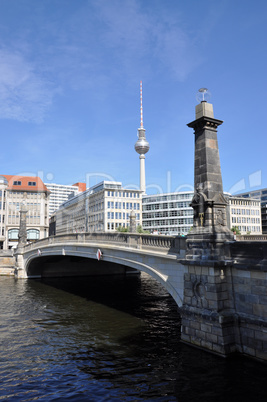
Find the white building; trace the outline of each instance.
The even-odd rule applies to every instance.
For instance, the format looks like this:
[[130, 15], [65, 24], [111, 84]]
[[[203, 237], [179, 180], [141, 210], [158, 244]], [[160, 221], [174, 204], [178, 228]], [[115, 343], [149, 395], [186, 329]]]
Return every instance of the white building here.
[[49, 192], [47, 188], [39, 177], [18, 176], [6, 175], [2, 175], [0, 178], [0, 248], [3, 249], [13, 248], [17, 246], [20, 221], [20, 214], [19, 212], [23, 202], [27, 207], [27, 241], [34, 241], [48, 236], [49, 220], [48, 214], [49, 196]]
[[77, 183], [73, 185], [64, 185], [52, 183], [45, 183], [46, 186], [50, 192], [49, 209], [49, 217], [51, 217], [54, 212], [65, 202], [72, 196], [74, 196], [78, 194], [86, 189], [85, 183]]
[[227, 216], [228, 220], [228, 226], [230, 229], [237, 226], [241, 234], [242, 235], [248, 234], [255, 235], [262, 234], [261, 213], [261, 203], [260, 199], [246, 198], [239, 196], [230, 196], [228, 199], [228, 212]]
[[262, 189], [250, 191], [246, 193], [239, 194], [236, 196], [247, 198], [259, 199], [261, 202], [261, 212], [262, 228], [262, 232], [263, 234], [267, 234], [267, 188], [264, 188]]
[[142, 225], [142, 205], [141, 190], [123, 189], [121, 182], [102, 181], [102, 182], [88, 189], [84, 192], [74, 197], [67, 201], [57, 210], [52, 218], [56, 234], [73, 233], [79, 232], [114, 231], [119, 227], [125, 227], [129, 226], [129, 216], [132, 209], [136, 215], [136, 225]]
[[187, 192], [181, 192], [160, 194], [143, 196], [143, 210], [142, 214], [143, 228], [145, 230], [149, 230], [150, 232], [173, 235], [186, 235], [193, 225], [193, 210], [190, 204], [194, 193], [192, 190]]

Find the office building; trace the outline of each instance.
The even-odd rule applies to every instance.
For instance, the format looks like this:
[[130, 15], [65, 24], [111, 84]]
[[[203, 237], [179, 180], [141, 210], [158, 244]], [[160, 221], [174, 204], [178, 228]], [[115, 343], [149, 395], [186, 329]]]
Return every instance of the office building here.
[[262, 234], [267, 234], [267, 188], [265, 188], [263, 189], [251, 191], [244, 193], [239, 194], [237, 195], [246, 198], [252, 198], [260, 200], [261, 208], [261, 212], [262, 230]]
[[52, 215], [60, 206], [62, 204], [70, 198], [86, 190], [86, 184], [84, 183], [76, 183], [72, 185], [64, 185], [52, 183], [45, 183], [46, 186], [50, 192], [49, 207], [49, 217], [53, 216]]
[[262, 234], [261, 213], [261, 203], [259, 199], [242, 197], [243, 196], [231, 196], [227, 197], [228, 203], [227, 209], [228, 209], [227, 217], [228, 221], [227, 223], [229, 228], [237, 227], [239, 230], [241, 235], [249, 234], [253, 235], [257, 235]]
[[142, 225], [142, 205], [141, 190], [123, 189], [121, 182], [103, 181], [70, 199], [60, 206], [52, 218], [55, 234], [86, 232], [95, 232], [99, 231], [110, 232], [115, 231], [119, 227], [126, 228], [130, 225], [129, 217], [131, 210], [135, 212], [137, 225]]
[[193, 210], [190, 205], [194, 193], [192, 190], [187, 192], [181, 192], [161, 194], [143, 196], [142, 200], [143, 202], [143, 211], [142, 213], [143, 229], [154, 233], [170, 235], [186, 235], [193, 225]]

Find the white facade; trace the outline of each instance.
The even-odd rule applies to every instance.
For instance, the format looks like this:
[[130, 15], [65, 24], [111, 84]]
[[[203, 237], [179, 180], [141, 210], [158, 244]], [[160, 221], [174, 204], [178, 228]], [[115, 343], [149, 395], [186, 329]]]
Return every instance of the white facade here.
[[147, 196], [143, 196], [143, 214], [142, 212], [143, 229], [148, 230], [152, 233], [175, 235], [186, 235], [193, 225], [193, 210], [190, 204], [194, 193], [192, 190], [187, 192], [181, 192], [161, 194]]
[[228, 226], [230, 229], [237, 226], [242, 236], [243, 235], [248, 234], [255, 235], [262, 234], [261, 213], [261, 202], [259, 199], [245, 198], [238, 196], [230, 196], [228, 200]]
[[249, 198], [258, 199], [261, 201], [261, 212], [262, 228], [262, 232], [263, 234], [267, 234], [267, 188], [264, 188], [262, 189], [250, 191], [246, 193], [239, 194], [237, 195], [245, 198]]
[[8, 184], [8, 182], [6, 178], [2, 176], [0, 176], [0, 248], [3, 249], [7, 249], [7, 242], [8, 242], [6, 238], [6, 221], [7, 217], [6, 213], [6, 209], [7, 201], [6, 203], [7, 197], [7, 191], [6, 191]]
[[71, 195], [74, 196], [78, 194], [79, 190], [78, 186], [68, 185], [64, 185], [52, 183], [45, 183], [46, 186], [50, 192], [49, 211], [49, 217], [51, 217], [54, 212], [65, 202], [68, 200]]
[[119, 182], [103, 181], [80, 194], [72, 198], [66, 202], [55, 212], [54, 217], [56, 228], [55, 230], [56, 234], [83, 232], [114, 231], [119, 227], [129, 227], [129, 216], [132, 209], [136, 216], [136, 225], [142, 225], [142, 205], [141, 190], [122, 189], [122, 184]]
[[20, 210], [23, 203], [27, 208], [26, 222], [27, 228], [27, 241], [34, 241], [48, 236], [49, 222], [48, 212], [49, 196], [49, 192], [39, 177], [19, 177], [7, 175], [0, 176], [0, 249], [7, 249], [16, 247], [18, 243], [18, 237], [20, 222]]

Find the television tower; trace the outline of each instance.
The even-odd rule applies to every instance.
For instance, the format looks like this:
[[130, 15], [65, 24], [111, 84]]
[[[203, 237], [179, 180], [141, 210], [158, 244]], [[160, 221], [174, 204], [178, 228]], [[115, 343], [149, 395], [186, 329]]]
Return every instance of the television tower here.
[[149, 144], [147, 140], [146, 139], [145, 130], [143, 126], [143, 117], [142, 96], [142, 81], [140, 81], [140, 109], [141, 119], [140, 128], [138, 128], [138, 139], [136, 143], [135, 144], [135, 148], [136, 152], [141, 156], [139, 156], [140, 162], [140, 190], [142, 190], [143, 194], [146, 194], [145, 173], [145, 155], [149, 150]]

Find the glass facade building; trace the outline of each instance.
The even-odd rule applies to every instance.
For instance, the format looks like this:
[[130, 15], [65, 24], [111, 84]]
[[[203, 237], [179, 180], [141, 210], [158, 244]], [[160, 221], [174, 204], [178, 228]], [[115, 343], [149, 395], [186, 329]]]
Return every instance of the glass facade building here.
[[171, 235], [186, 235], [193, 225], [193, 210], [190, 204], [194, 193], [192, 190], [187, 192], [181, 192], [160, 194], [143, 196], [142, 203], [143, 201], [143, 211], [142, 213], [143, 229], [148, 230], [152, 233]]

